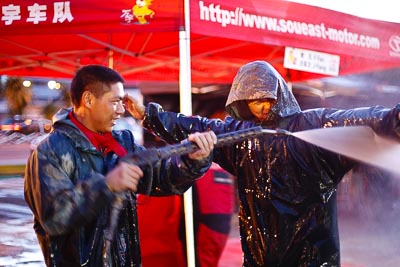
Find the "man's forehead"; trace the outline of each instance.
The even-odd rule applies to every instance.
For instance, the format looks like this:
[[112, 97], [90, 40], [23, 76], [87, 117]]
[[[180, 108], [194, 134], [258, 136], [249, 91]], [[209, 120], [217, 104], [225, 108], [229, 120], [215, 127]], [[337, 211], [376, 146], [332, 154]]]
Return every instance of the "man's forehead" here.
[[276, 101], [275, 99], [269, 98], [262, 98], [258, 99], [249, 99], [248, 101], [249, 103], [254, 102], [267, 102], [272, 103]]
[[120, 97], [121, 99], [123, 98], [125, 94], [123, 84], [119, 82], [118, 83], [112, 84], [110, 86], [111, 89], [109, 93], [115, 97]]

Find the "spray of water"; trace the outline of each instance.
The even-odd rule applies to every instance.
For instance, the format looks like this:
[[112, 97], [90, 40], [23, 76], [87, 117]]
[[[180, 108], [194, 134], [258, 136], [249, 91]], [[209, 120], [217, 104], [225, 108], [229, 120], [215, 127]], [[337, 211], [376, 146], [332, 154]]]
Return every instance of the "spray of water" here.
[[354, 126], [350, 127], [338, 127], [315, 129], [291, 133], [291, 135], [310, 143], [331, 151], [365, 163], [371, 165], [384, 169], [397, 174], [400, 174], [400, 158], [398, 157], [400, 154], [400, 144], [393, 140], [379, 136], [370, 127], [364, 126]]

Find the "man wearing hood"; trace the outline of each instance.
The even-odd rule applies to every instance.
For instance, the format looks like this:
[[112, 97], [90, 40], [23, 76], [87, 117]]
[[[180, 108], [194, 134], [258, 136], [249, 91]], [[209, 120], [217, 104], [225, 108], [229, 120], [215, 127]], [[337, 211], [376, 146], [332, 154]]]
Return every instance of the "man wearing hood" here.
[[[277, 267], [304, 266], [340, 266], [340, 254], [337, 218], [336, 189], [342, 178], [358, 162], [308, 143], [289, 135], [265, 135], [214, 150], [214, 161], [237, 178], [239, 201], [239, 218], [241, 241], [243, 256], [243, 266], [273, 266]], [[145, 107], [139, 105], [130, 97], [125, 98], [127, 109], [134, 117], [143, 119], [143, 124], [151, 131], [169, 142], [178, 142], [192, 132], [197, 131], [213, 130], [217, 135], [223, 133], [249, 128], [259, 125], [265, 128], [274, 129], [278, 128], [293, 132], [319, 128], [365, 125], [369, 126], [378, 134], [398, 139], [400, 135], [399, 118], [400, 104], [391, 109], [379, 106], [344, 110], [323, 108], [301, 111], [296, 99], [279, 73], [269, 63], [262, 61], [255, 61], [242, 66], [234, 79], [226, 104], [226, 109], [230, 116], [222, 120], [193, 116], [188, 117], [178, 113], [164, 112], [158, 104], [150, 103]]]

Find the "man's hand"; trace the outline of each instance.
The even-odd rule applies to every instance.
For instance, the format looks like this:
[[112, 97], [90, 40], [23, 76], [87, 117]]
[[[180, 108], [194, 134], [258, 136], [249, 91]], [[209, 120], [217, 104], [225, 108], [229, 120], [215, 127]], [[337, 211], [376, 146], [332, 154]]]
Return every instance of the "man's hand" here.
[[120, 192], [128, 190], [135, 192], [137, 191], [137, 187], [140, 180], [143, 176], [143, 172], [139, 166], [131, 164], [124, 162], [120, 162], [117, 166], [108, 173], [105, 178], [107, 186], [109, 187], [110, 191], [115, 192]]
[[126, 94], [123, 100], [124, 106], [125, 104], [125, 109], [130, 113], [132, 117], [136, 119], [141, 120], [144, 118], [145, 112], [145, 106], [137, 101], [137, 100], [127, 94]]
[[191, 153], [188, 155], [190, 159], [196, 160], [200, 160], [209, 156], [209, 155], [217, 142], [217, 138], [214, 132], [213, 131], [210, 131], [201, 133], [197, 132], [189, 135], [188, 140], [195, 143], [199, 148], [200, 149], [195, 152]]

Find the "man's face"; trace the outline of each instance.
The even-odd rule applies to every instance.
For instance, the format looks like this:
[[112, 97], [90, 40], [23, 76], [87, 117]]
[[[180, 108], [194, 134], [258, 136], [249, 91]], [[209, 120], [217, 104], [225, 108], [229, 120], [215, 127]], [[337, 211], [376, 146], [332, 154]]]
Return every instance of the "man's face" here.
[[256, 100], [249, 100], [248, 99], [247, 104], [251, 113], [260, 121], [264, 121], [268, 116], [268, 114], [270, 111], [275, 102], [275, 100], [271, 99], [258, 99]]
[[110, 86], [111, 90], [99, 98], [92, 97], [93, 102], [90, 111], [90, 125], [89, 129], [96, 132], [110, 132], [118, 119], [124, 114], [125, 110], [123, 105], [124, 91], [123, 84], [119, 82], [115, 83]]

